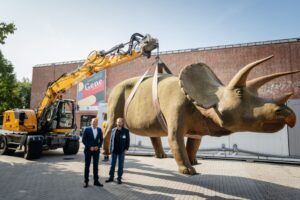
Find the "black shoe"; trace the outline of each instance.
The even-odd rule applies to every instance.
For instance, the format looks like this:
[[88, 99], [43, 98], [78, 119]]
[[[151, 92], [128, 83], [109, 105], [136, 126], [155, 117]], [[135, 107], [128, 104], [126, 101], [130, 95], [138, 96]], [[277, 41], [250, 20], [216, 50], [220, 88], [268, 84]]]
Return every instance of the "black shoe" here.
[[86, 188], [88, 187], [88, 182], [84, 182], [83, 187]]
[[99, 181], [97, 181], [95, 182], [94, 183], [95, 186], [103, 187], [103, 183], [102, 185]]
[[122, 180], [118, 178], [118, 184], [122, 184]]
[[111, 182], [113, 182], [113, 178], [110, 177], [109, 179], [105, 181], [106, 183]]
[[109, 160], [109, 156], [104, 156], [104, 159], [101, 161], [108, 162]]

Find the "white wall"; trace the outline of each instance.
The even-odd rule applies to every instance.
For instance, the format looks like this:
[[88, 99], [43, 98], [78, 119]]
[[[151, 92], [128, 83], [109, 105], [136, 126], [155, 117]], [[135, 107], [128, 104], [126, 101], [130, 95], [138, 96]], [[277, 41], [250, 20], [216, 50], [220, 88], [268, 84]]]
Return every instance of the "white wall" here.
[[[233, 148], [233, 144], [237, 144], [238, 149], [243, 150], [259, 153], [266, 154], [270, 154], [276, 156], [289, 156], [288, 144], [288, 140], [287, 127], [284, 127], [281, 131], [271, 134], [254, 133], [248, 132], [236, 133], [229, 136], [218, 137], [204, 136], [201, 141], [200, 150], [211, 149], [221, 149], [223, 144], [224, 144], [226, 148]], [[139, 145], [140, 144], [145, 147], [152, 147], [151, 141], [149, 137], [137, 136], [133, 134], [131, 136], [131, 144]], [[169, 148], [167, 137], [163, 137], [162, 140], [163, 145], [165, 148]]]
[[286, 125], [283, 129], [275, 133], [270, 134], [256, 133], [244, 132], [246, 133], [236, 133], [230, 136], [229, 137], [229, 144], [232, 149], [233, 144], [237, 144], [239, 149], [256, 152], [259, 153], [276, 155], [281, 156], [289, 156], [288, 141], [288, 135], [287, 128]]
[[258, 133], [250, 132], [245, 132], [235, 133], [229, 136], [219, 137], [221, 138], [207, 136], [203, 137], [200, 148], [200, 150], [214, 148], [221, 148], [224, 143], [226, 148], [232, 148], [235, 143], [239, 149], [242, 150], [250, 151], [258, 153], [268, 154], [282, 156], [289, 156], [288, 143], [288, 138], [287, 127], [285, 127], [278, 132], [271, 134]]
[[98, 117], [97, 115], [98, 120], [98, 124], [101, 128], [102, 126], [102, 122], [104, 121], [103, 117], [103, 113], [107, 113], [107, 103], [99, 103], [98, 106]]

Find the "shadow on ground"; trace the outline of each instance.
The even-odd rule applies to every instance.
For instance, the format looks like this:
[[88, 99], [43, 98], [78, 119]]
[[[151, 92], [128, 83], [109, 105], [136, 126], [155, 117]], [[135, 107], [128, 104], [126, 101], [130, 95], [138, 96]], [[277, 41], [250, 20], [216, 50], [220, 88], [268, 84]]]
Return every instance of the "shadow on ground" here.
[[[225, 199], [217, 196], [208, 196], [196, 191], [181, 190], [177, 188], [173, 190], [172, 185], [179, 185], [176, 183], [184, 183], [193, 186], [197, 186], [211, 190], [216, 192], [234, 196], [239, 198], [254, 199], [298, 199], [300, 196], [300, 189], [289, 187], [282, 185], [259, 180], [248, 178], [236, 176], [230, 176], [207, 174], [198, 174], [193, 176], [183, 175], [173, 171], [159, 168], [155, 168], [151, 165], [146, 165], [133, 158], [129, 158], [126, 163], [127, 169], [124, 173], [132, 173], [159, 179], [165, 179], [173, 182], [168, 186], [151, 186], [143, 184], [141, 180], [137, 183], [128, 183], [129, 185], [147, 190], [155, 191], [159, 191], [160, 193], [173, 194], [184, 194], [190, 196], [196, 196], [207, 199], [213, 198], [214, 199]], [[144, 172], [136, 171], [131, 171], [130, 168], [136, 168]], [[241, 162], [239, 161], [227, 161], [230, 162]]]

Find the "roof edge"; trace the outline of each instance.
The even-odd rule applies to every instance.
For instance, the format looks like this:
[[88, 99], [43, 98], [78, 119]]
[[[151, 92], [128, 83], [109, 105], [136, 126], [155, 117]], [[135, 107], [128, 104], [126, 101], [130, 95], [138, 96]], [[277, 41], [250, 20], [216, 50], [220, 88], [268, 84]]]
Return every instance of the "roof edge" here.
[[[171, 54], [181, 53], [192, 52], [202, 51], [209, 50], [221, 49], [232, 48], [240, 47], [255, 46], [271, 44], [285, 43], [294, 42], [300, 42], [300, 38], [287, 38], [289, 39], [284, 39], [272, 40], [255, 42], [241, 43], [237, 44], [221, 45], [205, 47], [194, 48], [186, 49], [173, 50], [161, 51], [159, 53], [160, 55]], [[59, 65], [68, 64], [81, 64], [86, 60], [72, 60], [74, 61], [54, 62], [52, 63], [38, 64], [32, 67], [42, 67]], [[157, 53], [152, 53], [152, 55], [157, 55]]]

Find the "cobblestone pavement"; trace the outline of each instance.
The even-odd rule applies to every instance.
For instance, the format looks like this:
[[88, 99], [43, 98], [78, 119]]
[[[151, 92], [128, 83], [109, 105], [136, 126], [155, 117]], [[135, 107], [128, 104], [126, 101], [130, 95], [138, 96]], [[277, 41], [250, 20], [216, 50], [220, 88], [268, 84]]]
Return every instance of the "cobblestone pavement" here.
[[[53, 151], [44, 152], [44, 156], [40, 159], [35, 161], [28, 161], [22, 158], [23, 154], [19, 152], [12, 156], [0, 156], [0, 200], [13, 200], [17, 199], [28, 200], [58, 200], [62, 199], [67, 200], [86, 199], [91, 200], [95, 199], [99, 200], [108, 199], [151, 199], [155, 200], [160, 199], [267, 199], [300, 199], [300, 170], [299, 166], [236, 161], [208, 160], [199, 160], [200, 164], [195, 166], [199, 174], [194, 176], [187, 176], [178, 173], [176, 164], [174, 159], [170, 158], [164, 159], [157, 159], [152, 157], [130, 156], [126, 156], [124, 178], [124, 184], [120, 185], [115, 183], [104, 184], [104, 188], [100, 188], [92, 186], [85, 189], [82, 187], [83, 181], [83, 161], [84, 157], [81, 149], [78, 155], [72, 156], [64, 156], [61, 149]], [[107, 178], [110, 164], [101, 162], [99, 167], [100, 181], [103, 183]]]

